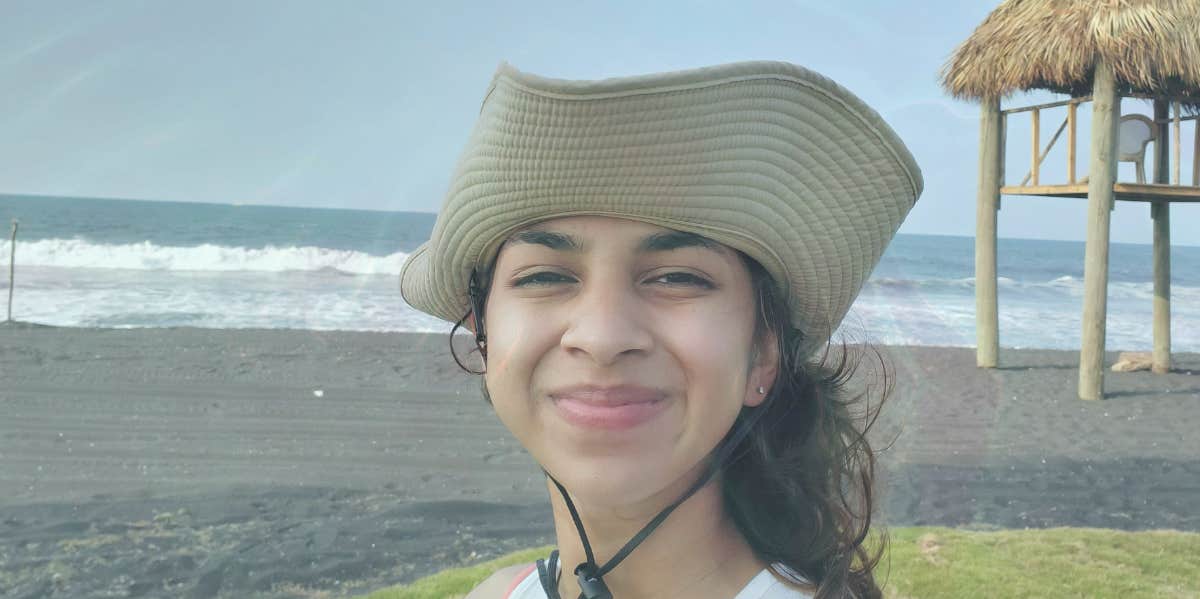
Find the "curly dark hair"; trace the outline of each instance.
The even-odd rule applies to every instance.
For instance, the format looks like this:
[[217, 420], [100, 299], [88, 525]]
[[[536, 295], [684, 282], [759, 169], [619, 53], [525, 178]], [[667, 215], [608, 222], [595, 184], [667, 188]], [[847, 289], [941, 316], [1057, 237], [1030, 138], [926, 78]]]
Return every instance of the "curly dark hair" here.
[[[874, 598], [883, 596], [872, 574], [886, 547], [886, 532], [878, 528], [873, 550], [866, 545], [875, 505], [875, 454], [866, 437], [879, 414], [883, 401], [892, 393], [895, 379], [882, 355], [871, 345], [855, 351], [843, 340], [835, 352], [828, 343], [819, 359], [810, 363], [800, 351], [805, 335], [790, 325], [790, 312], [770, 275], [755, 260], [742, 255], [751, 275], [760, 310], [756, 335], [760, 340], [765, 328], [777, 332], [780, 368], [767, 400], [757, 409], [766, 410], [750, 434], [742, 441], [723, 472], [722, 485], [725, 509], [761, 560], [781, 565], [818, 586], [815, 598]], [[882, 381], [879, 400], [871, 405], [871, 386], [855, 393], [850, 384], [864, 357], [871, 355], [877, 360]], [[743, 418], [751, 408], [743, 408]]]
[[[719, 478], [725, 509], [756, 555], [784, 578], [811, 583], [818, 587], [814, 599], [883, 597], [872, 573], [886, 549], [887, 532], [877, 527], [872, 542], [868, 543], [875, 501], [875, 454], [866, 437], [896, 381], [885, 359], [875, 347], [865, 345], [856, 350], [843, 340], [836, 349], [827, 342], [821, 355], [813, 361], [801, 353], [805, 334], [791, 325], [790, 312], [772, 277], [757, 261], [739, 252], [749, 271], [758, 306], [755, 333], [756, 347], [768, 330], [776, 332], [780, 368], [765, 400], [758, 407], [744, 407], [731, 431], [755, 410], [765, 410], [748, 435], [736, 446]], [[880, 366], [881, 385], [855, 393], [849, 383], [867, 355], [873, 356]], [[473, 374], [484, 374], [467, 368], [454, 352], [453, 335], [472, 313], [470, 309], [451, 329], [451, 352], [460, 367]], [[480, 344], [483, 331], [476, 331], [476, 350], [486, 365], [486, 343]], [[477, 289], [485, 298], [491, 276], [484, 275]], [[871, 405], [871, 390], [878, 389], [879, 400]], [[485, 384], [481, 384], [484, 400], [492, 403]]]

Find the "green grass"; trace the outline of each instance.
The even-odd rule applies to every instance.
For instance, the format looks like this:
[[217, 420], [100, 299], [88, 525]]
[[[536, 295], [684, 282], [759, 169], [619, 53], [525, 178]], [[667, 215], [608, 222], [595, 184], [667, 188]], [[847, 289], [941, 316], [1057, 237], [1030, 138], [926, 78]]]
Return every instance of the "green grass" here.
[[[1103, 599], [1200, 599], [1200, 534], [1171, 531], [1129, 532], [1099, 529], [1066, 528], [1035, 530], [972, 531], [943, 528], [891, 528], [889, 549], [876, 571], [876, 580], [885, 585], [885, 595], [892, 599], [928, 599], [974, 597], [1081, 597]], [[448, 599], [462, 596], [496, 569], [512, 564], [530, 562], [549, 553], [547, 547], [514, 554], [476, 566], [445, 571], [402, 587], [396, 587], [372, 593], [367, 599]]]
[[901, 528], [892, 530], [890, 550], [877, 571], [877, 580], [886, 581], [889, 596], [927, 599], [970, 597], [1075, 597], [1124, 599], [1143, 598], [1200, 598], [1200, 534], [1171, 531], [1128, 532], [1102, 529], [1063, 528], [1039, 530], [1007, 530], [979, 532], [942, 528]]

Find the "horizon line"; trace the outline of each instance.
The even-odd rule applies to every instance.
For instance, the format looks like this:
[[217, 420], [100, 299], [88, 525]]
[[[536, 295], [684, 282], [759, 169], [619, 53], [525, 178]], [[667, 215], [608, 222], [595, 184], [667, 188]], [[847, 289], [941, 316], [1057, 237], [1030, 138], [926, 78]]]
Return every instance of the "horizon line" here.
[[[0, 191], [0, 199], [44, 199], [67, 200], [87, 200], [139, 202], [237, 207], [277, 208], [384, 213], [397, 213], [427, 215], [436, 218], [437, 213], [417, 210], [391, 210], [375, 208], [341, 207], [229, 202], [151, 199], [151, 198], [56, 195], [36, 193], [16, 193]], [[1014, 237], [998, 236], [997, 240], [1040, 241], [1048, 241], [1070, 243], [1086, 243], [1086, 240], [1036, 237]], [[951, 233], [911, 232], [897, 232], [897, 235], [916, 236], [954, 237], [974, 240], [976, 236]], [[1111, 245], [1153, 246], [1152, 242], [1109, 241]], [[1172, 242], [1171, 247], [1200, 248], [1200, 244], [1195, 244]]]

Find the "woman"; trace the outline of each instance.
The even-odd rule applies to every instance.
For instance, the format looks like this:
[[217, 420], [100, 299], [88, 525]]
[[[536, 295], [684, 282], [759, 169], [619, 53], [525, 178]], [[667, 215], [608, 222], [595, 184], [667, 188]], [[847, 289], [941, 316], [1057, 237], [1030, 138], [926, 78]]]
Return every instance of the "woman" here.
[[840, 86], [803, 68], [784, 63], [749, 62], [655, 75], [595, 81], [549, 80], [501, 65], [489, 89], [429, 241], [412, 253], [401, 274], [401, 294], [415, 308], [472, 329], [482, 359], [484, 393], [499, 417], [548, 475], [558, 548], [547, 560], [498, 572], [473, 591], [470, 598], [644, 597], [749, 598], [880, 596], [871, 571], [879, 556], [864, 547], [871, 514], [873, 455], [855, 415], [856, 401], [841, 388], [854, 363], [825, 364], [829, 339], [922, 189], [920, 171], [902, 143], [876, 113]]

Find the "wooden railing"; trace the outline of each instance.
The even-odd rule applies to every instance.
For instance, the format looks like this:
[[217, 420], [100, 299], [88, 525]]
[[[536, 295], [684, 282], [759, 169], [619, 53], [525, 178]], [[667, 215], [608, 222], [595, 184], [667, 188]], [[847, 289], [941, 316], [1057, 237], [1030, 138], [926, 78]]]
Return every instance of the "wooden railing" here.
[[[1031, 166], [1019, 186], [1040, 186], [1040, 167], [1065, 130], [1067, 134], [1067, 154], [1066, 159], [1067, 185], [1077, 184], [1076, 169], [1077, 143], [1077, 121], [1078, 105], [1091, 101], [1090, 95], [1065, 100], [1002, 110], [1000, 135], [1001, 157], [1003, 162], [1009, 114], [1031, 112]], [[1170, 119], [1154, 121], [1158, 124], [1168, 124], [1172, 126], [1172, 170], [1171, 185], [1180, 186], [1181, 144], [1181, 121], [1198, 120], [1194, 136], [1192, 175], [1192, 186], [1200, 186], [1200, 115], [1181, 116], [1181, 103], [1200, 104], [1200, 99], [1187, 97], [1163, 98], [1170, 102], [1173, 114]], [[1067, 115], [1043, 149], [1041, 145], [1041, 110], [1067, 106]], [[1154, 96], [1140, 95], [1130, 95], [1125, 97], [1154, 100]]]

